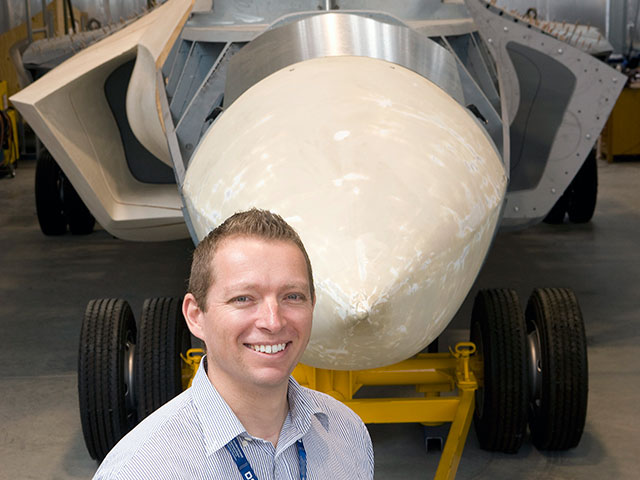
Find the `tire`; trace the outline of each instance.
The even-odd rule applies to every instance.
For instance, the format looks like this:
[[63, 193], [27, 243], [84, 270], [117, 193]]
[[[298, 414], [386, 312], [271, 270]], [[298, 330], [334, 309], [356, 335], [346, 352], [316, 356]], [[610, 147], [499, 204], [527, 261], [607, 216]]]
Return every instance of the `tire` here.
[[570, 289], [556, 288], [535, 289], [529, 300], [525, 314], [529, 347], [529, 366], [532, 379], [531, 398], [529, 406], [529, 426], [533, 443], [539, 450], [566, 450], [577, 446], [583, 433], [587, 409], [588, 385], [588, 371], [586, 341], [583, 319], [576, 297]]
[[598, 181], [596, 151], [592, 150], [569, 187], [569, 202], [567, 210], [570, 221], [574, 223], [588, 223], [592, 218], [596, 207], [598, 187]]
[[67, 229], [67, 221], [64, 214], [63, 197], [63, 185], [65, 177], [62, 171], [49, 152], [45, 150], [37, 161], [35, 176], [35, 196], [37, 216], [42, 233], [48, 236], [52, 236], [63, 235]]
[[92, 458], [102, 461], [111, 448], [137, 424], [133, 383], [133, 363], [135, 348], [136, 329], [134, 317], [128, 303], [121, 299], [99, 299], [88, 302], [82, 325], [79, 351], [78, 374], [78, 390], [82, 429], [87, 448]]
[[182, 302], [180, 298], [165, 297], [161, 298], [146, 299], [144, 303], [136, 352], [137, 375], [136, 380], [137, 389], [136, 396], [138, 407], [138, 416], [141, 420], [183, 391], [182, 375], [182, 361], [179, 353], [185, 353], [190, 348], [191, 338], [181, 310]]
[[65, 175], [63, 185], [63, 205], [65, 218], [69, 226], [70, 232], [75, 235], [87, 235], [93, 231], [95, 223], [95, 219], [82, 200], [69, 180]]
[[566, 215], [569, 202], [569, 196], [566, 191], [557, 201], [556, 203], [543, 220], [544, 223], [551, 224], [563, 224]]
[[527, 407], [528, 394], [526, 372], [526, 344], [524, 319], [517, 295], [513, 290], [501, 289], [481, 290], [477, 295], [474, 303], [471, 322], [471, 341], [475, 343], [479, 353], [483, 360], [483, 386], [476, 391], [476, 407], [474, 413], [474, 425], [481, 448], [487, 450], [508, 453], [517, 453], [523, 442], [526, 431]]

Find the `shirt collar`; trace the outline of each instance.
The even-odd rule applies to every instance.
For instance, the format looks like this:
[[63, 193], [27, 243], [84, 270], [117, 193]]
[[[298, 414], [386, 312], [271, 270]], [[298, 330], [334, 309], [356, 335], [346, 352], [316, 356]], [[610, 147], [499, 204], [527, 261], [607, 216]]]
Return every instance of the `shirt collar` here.
[[191, 389], [195, 407], [203, 431], [206, 454], [210, 455], [226, 445], [234, 438], [247, 431], [228, 405], [217, 391], [207, 376], [205, 355], [201, 361], [193, 381]]
[[328, 415], [325, 407], [318, 402], [315, 396], [306, 388], [301, 386], [291, 375], [289, 379], [288, 397], [289, 407], [293, 425], [299, 432], [302, 437], [309, 429], [312, 417], [316, 416], [324, 428], [328, 431]]
[[[234, 438], [239, 435], [247, 433], [245, 428], [237, 417], [215, 388], [207, 376], [205, 355], [201, 361], [192, 384], [191, 391], [198, 417], [203, 431], [206, 452], [209, 456], [226, 445]], [[306, 434], [310, 427], [312, 417], [316, 416], [323, 427], [328, 431], [328, 416], [326, 410], [308, 390], [298, 384], [291, 376], [288, 387], [289, 415], [294, 431], [291, 438], [280, 438], [287, 443], [297, 440]], [[282, 437], [291, 437], [286, 432], [282, 432]]]

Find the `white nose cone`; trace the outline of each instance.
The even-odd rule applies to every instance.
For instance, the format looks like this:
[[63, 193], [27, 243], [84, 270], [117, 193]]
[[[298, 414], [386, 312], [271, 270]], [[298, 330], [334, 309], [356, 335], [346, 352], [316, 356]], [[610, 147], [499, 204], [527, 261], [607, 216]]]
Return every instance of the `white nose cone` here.
[[367, 369], [407, 359], [431, 343], [452, 319], [472, 285], [484, 259], [497, 224], [506, 186], [504, 167], [486, 134], [469, 113], [438, 87], [412, 71], [384, 61], [361, 57], [328, 57], [301, 62], [279, 71], [250, 88], [219, 118], [201, 142], [188, 167], [182, 193], [199, 239], [231, 214], [254, 206], [279, 213], [299, 232], [313, 265], [317, 299], [311, 340], [302, 361], [316, 367], [339, 369]]

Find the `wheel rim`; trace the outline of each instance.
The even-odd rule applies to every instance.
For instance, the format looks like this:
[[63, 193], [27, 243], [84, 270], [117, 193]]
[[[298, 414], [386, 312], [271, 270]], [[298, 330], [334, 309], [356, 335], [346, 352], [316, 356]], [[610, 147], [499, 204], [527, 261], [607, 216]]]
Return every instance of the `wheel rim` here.
[[531, 403], [534, 408], [539, 408], [541, 403], [542, 371], [541, 349], [540, 342], [540, 338], [538, 330], [534, 324], [532, 331], [529, 332], [527, 336], [527, 349], [528, 357], [529, 383], [531, 395]]
[[137, 410], [135, 394], [135, 349], [136, 345], [134, 339], [133, 332], [129, 331], [127, 334], [127, 338], [125, 343], [123, 352], [124, 360], [123, 364], [124, 368], [125, 394], [124, 393], [125, 404], [125, 408], [127, 419], [131, 424], [135, 423], [135, 417]]

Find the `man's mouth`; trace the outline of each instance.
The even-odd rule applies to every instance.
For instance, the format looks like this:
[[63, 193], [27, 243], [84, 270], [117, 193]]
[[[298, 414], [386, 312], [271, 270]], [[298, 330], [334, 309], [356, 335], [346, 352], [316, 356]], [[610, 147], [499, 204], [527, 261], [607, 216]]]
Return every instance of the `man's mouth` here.
[[270, 345], [264, 344], [245, 344], [245, 346], [257, 352], [269, 354], [275, 354], [280, 352], [286, 349], [291, 342], [284, 343]]

